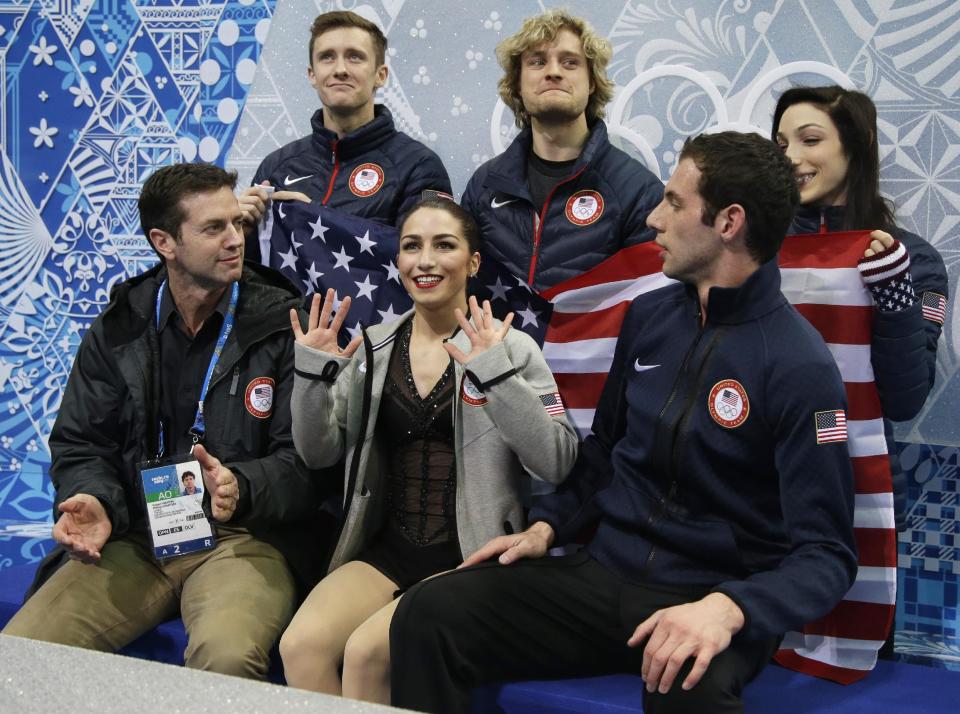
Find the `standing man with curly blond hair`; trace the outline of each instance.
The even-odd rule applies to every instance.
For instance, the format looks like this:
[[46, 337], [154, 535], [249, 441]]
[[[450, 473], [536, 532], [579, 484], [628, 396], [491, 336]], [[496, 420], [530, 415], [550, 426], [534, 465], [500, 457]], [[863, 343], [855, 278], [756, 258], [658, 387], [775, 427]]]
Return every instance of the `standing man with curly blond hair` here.
[[532, 288], [540, 291], [588, 270], [624, 246], [653, 239], [653, 232], [645, 226], [646, 217], [663, 196], [663, 185], [657, 177], [637, 161], [610, 144], [602, 117], [615, 87], [606, 74], [612, 46], [585, 21], [558, 9], [527, 19], [518, 33], [497, 45], [497, 57], [505, 73], [498, 85], [500, 96], [514, 114], [521, 132], [504, 153], [481, 166], [468, 183], [461, 203], [477, 220], [483, 238], [482, 253], [498, 260]]

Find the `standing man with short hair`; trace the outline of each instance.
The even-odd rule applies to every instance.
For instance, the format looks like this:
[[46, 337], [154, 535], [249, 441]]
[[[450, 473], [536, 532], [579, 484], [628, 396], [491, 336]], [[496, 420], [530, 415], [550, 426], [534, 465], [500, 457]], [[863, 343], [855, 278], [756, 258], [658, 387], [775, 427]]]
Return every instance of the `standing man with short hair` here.
[[391, 226], [418, 200], [425, 189], [451, 193], [449, 176], [435, 152], [395, 128], [390, 111], [383, 104], [374, 104], [375, 92], [387, 82], [388, 69], [385, 63], [387, 39], [377, 25], [350, 11], [331, 11], [318, 16], [311, 27], [307, 75], [323, 106], [312, 115], [312, 133], [269, 154], [255, 173], [252, 186], [240, 196], [249, 259], [261, 258], [256, 227], [270, 199], [260, 185], [269, 185], [277, 189], [273, 199], [296, 199], [324, 205]]
[[[182, 617], [188, 636], [186, 666], [261, 679], [268, 673], [269, 652], [294, 613], [298, 583], [305, 592], [315, 582], [321, 567], [319, 537], [315, 526], [318, 503], [313, 476], [296, 453], [292, 440], [289, 402], [293, 381], [293, 341], [288, 312], [301, 303], [300, 295], [278, 272], [256, 265], [245, 265], [240, 207], [234, 194], [236, 174], [208, 164], [180, 164], [159, 169], [145, 183], [138, 203], [143, 231], [163, 261], [160, 265], [115, 287], [109, 304], [86, 333], [77, 354], [50, 439], [52, 483], [56, 489], [54, 538], [59, 545], [45, 569], [57, 568], [9, 622], [3, 633], [113, 652], [170, 618]], [[161, 458], [185, 464], [203, 480], [202, 513], [196, 495], [183, 498], [177, 492], [175, 471], [164, 480]], [[207, 534], [189, 542], [175, 535], [203, 524]], [[155, 520], [166, 513], [167, 527], [157, 528]]]
[[497, 57], [505, 72], [498, 85], [501, 98], [513, 112], [521, 132], [504, 153], [481, 166], [471, 178], [463, 196], [462, 205], [473, 214], [482, 232], [482, 253], [496, 259], [535, 290], [543, 290], [586, 271], [625, 246], [653, 239], [653, 232], [646, 227], [646, 217], [663, 196], [663, 184], [650, 170], [609, 143], [603, 109], [613, 96], [613, 85], [605, 73], [611, 54], [610, 42], [598, 36], [588, 23], [561, 10], [552, 10], [524, 21], [521, 31], [498, 44]]
[[[775, 144], [759, 136], [729, 132], [698, 137], [686, 143], [663, 200], [647, 219], [662, 250], [663, 273], [681, 282], [634, 300], [624, 321], [595, 420], [571, 474], [557, 492], [535, 501], [526, 532], [494, 539], [466, 560], [470, 567], [420, 583], [402, 597], [391, 626], [392, 704], [433, 713], [469, 711], [469, 689], [490, 681], [588, 676], [620, 672], [641, 673], [646, 683], [643, 712], [742, 712], [741, 689], [764, 667], [785, 632], [828, 613], [851, 587], [857, 568], [853, 530], [853, 473], [846, 442], [844, 389], [837, 366], [822, 339], [782, 295], [776, 256], [799, 200], [791, 164]], [[548, 547], [566, 544], [591, 525], [597, 532], [582, 552], [571, 556], [544, 558]]]

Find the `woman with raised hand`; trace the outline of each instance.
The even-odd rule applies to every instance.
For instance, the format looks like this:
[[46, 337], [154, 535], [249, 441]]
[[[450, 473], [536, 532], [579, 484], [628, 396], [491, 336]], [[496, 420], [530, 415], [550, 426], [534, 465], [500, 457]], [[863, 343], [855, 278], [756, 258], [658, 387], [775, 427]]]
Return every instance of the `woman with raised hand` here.
[[837, 86], [791, 88], [780, 96], [774, 113], [772, 138], [781, 146], [794, 165], [802, 203], [791, 229], [791, 233], [822, 233], [850, 230], [871, 230], [871, 241], [858, 265], [863, 282], [873, 296], [874, 314], [871, 359], [885, 422], [885, 429], [893, 476], [897, 525], [903, 527], [906, 502], [906, 481], [894, 448], [891, 421], [910, 420], [919, 413], [933, 384], [936, 372], [936, 351], [947, 308], [947, 275], [941, 255], [926, 240], [897, 226], [892, 208], [879, 191], [879, 156], [875, 105], [867, 95]]
[[559, 484], [573, 465], [578, 440], [559, 403], [556, 384], [537, 344], [524, 333], [510, 328], [512, 313], [502, 323], [492, 317], [489, 303], [466, 297], [467, 279], [479, 269], [478, 230], [470, 215], [449, 199], [423, 199], [402, 221], [397, 269], [415, 307], [397, 321], [368, 328], [342, 349], [336, 339], [351, 304], [346, 297], [332, 318], [333, 290], [328, 291], [321, 309], [320, 296], [314, 296], [306, 332], [291, 312], [296, 341], [296, 376], [292, 403], [294, 443], [308, 467], [326, 467], [346, 456], [344, 520], [328, 571], [294, 617], [280, 644], [287, 682], [293, 686], [385, 703], [389, 701], [389, 625], [399, 594], [420, 580], [452, 569], [493, 536], [525, 529], [521, 498], [529, 491], [528, 477]]

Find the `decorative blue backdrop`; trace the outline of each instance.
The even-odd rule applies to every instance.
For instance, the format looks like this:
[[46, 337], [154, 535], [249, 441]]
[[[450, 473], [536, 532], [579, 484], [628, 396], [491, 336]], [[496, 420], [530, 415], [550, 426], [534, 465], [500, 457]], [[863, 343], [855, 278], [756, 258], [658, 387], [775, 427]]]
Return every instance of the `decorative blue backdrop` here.
[[[517, 131], [494, 90], [500, 74], [493, 52], [496, 42], [550, 2], [487, 0], [458, 4], [442, 0], [313, 1], [271, 0], [0, 0], [0, 440], [0, 519], [49, 521], [52, 496], [46, 443], [76, 347], [114, 283], [151, 265], [154, 256], [139, 232], [136, 203], [139, 187], [152, 169], [175, 161], [201, 159], [237, 168], [246, 182], [267, 152], [308, 131], [310, 114], [320, 105], [305, 75], [309, 22], [320, 11], [344, 7], [376, 20], [388, 34], [390, 79], [381, 96], [402, 128], [433, 147], [444, 159], [459, 194], [474, 168], [503, 149]], [[960, 213], [960, 4], [947, 0], [721, 0], [607, 0], [603, 2], [565, 2], [614, 42], [611, 74], [619, 88], [607, 116], [614, 140], [666, 178], [685, 135], [706, 130], [737, 128], [768, 133], [774, 97], [793, 82], [835, 82], [867, 91], [878, 102], [884, 190], [897, 204], [899, 221], [938, 246], [956, 286]], [[960, 383], [957, 302], [952, 300], [938, 363], [937, 385], [922, 416], [898, 430], [911, 476], [910, 528], [900, 539], [901, 595], [897, 621], [903, 649], [960, 662], [956, 641], [960, 542], [956, 542]], [[0, 535], [0, 568], [43, 557], [48, 540]]]

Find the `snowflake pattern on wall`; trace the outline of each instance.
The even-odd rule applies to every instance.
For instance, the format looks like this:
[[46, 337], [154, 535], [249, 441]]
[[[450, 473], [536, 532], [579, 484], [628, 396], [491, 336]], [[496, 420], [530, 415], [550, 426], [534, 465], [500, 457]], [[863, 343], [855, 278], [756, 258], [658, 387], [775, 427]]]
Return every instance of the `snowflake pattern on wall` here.
[[[157, 168], [182, 160], [199, 159], [224, 164], [272, 17], [275, 0], [203, 1], [29, 0], [0, 3], [0, 71], [4, 77], [0, 125], [0, 408], [0, 520], [50, 521], [53, 490], [48, 477], [49, 453], [46, 444], [77, 347], [85, 331], [106, 304], [112, 285], [155, 264], [155, 255], [141, 235], [136, 204], [142, 182]], [[0, 538], [0, 567], [40, 559], [49, 545], [43, 538]]]

